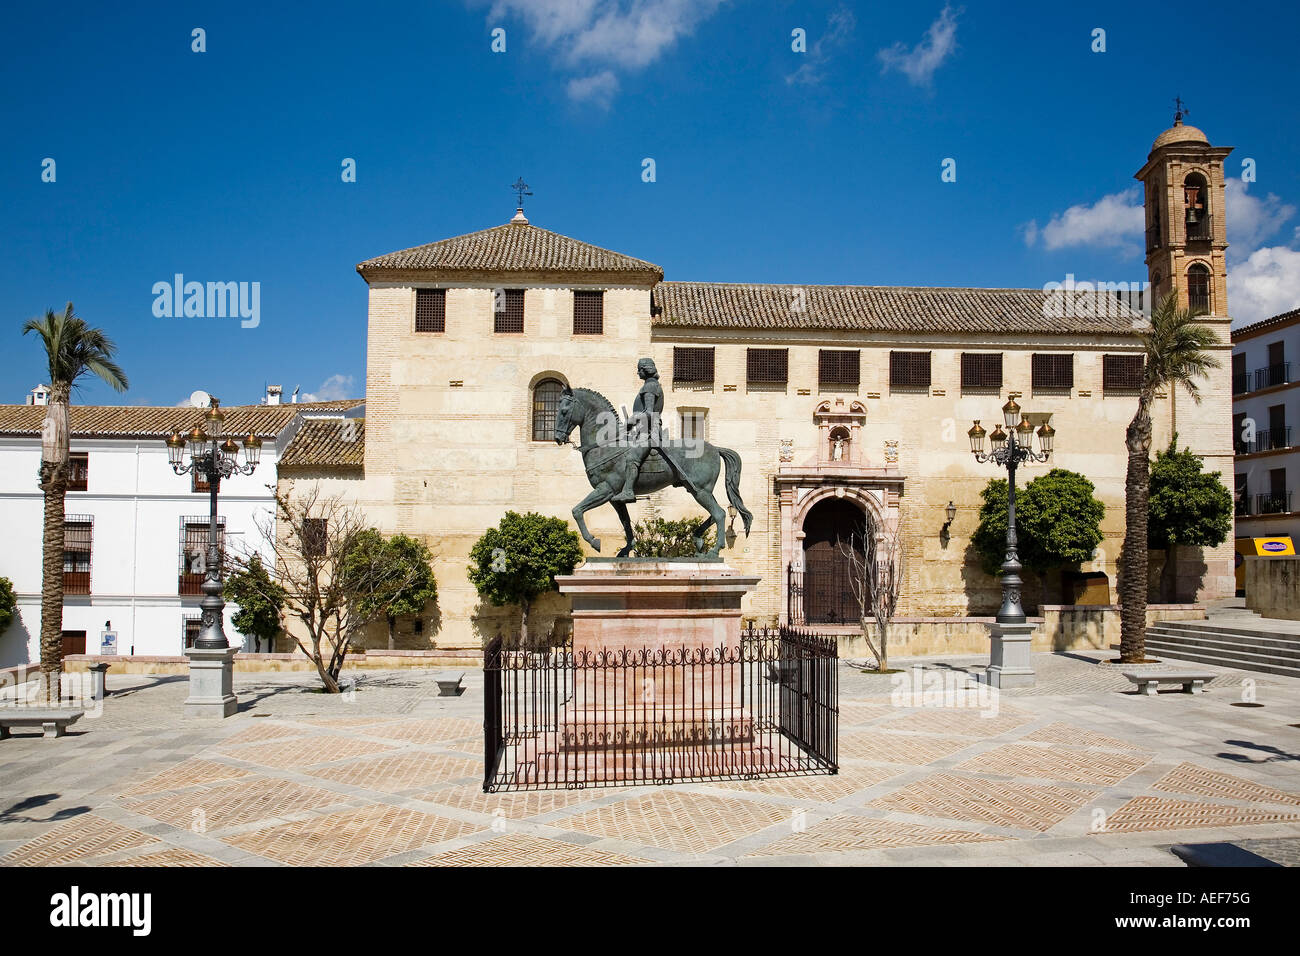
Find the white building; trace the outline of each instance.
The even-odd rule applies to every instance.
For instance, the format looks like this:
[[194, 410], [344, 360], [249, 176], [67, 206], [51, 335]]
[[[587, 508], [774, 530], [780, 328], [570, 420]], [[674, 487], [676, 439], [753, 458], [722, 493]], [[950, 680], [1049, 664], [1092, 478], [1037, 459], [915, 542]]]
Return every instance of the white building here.
[[[194, 407], [71, 406], [72, 483], [66, 497], [64, 653], [99, 653], [106, 622], [111, 622], [119, 655], [179, 655], [198, 629], [201, 574], [194, 571], [196, 554], [207, 549], [209, 501], [206, 485], [191, 475], [176, 476], [169, 465], [164, 439], [175, 430], [184, 433], [200, 422], [204, 412]], [[38, 404], [0, 405], [0, 522], [4, 545], [0, 550], [0, 575], [12, 579], [20, 607], [13, 624], [0, 637], [0, 667], [39, 661], [43, 496], [37, 484], [41, 448], [40, 432], [46, 409]], [[270, 556], [259, 528], [272, 519], [278, 460], [306, 418], [360, 417], [365, 412], [362, 400], [224, 407], [228, 434], [257, 434], [264, 442], [260, 464], [252, 475], [224, 479], [220, 490], [219, 521], [231, 550], [257, 549]], [[232, 626], [229, 606], [224, 629], [233, 645], [244, 640]]]
[[1300, 308], [1238, 329], [1232, 334], [1233, 352], [1232, 356], [1236, 499], [1236, 536], [1240, 538], [1288, 535], [1300, 543], [1300, 446], [1300, 432], [1294, 426], [1300, 425]]

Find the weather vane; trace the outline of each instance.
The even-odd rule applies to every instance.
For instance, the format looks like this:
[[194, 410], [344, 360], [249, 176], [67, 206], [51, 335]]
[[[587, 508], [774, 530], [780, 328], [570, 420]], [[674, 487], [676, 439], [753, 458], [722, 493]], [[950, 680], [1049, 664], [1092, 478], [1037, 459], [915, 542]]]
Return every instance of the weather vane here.
[[519, 177], [515, 183], [511, 187], [517, 194], [517, 205], [520, 210], [523, 206], [523, 199], [526, 195], [530, 197], [534, 194], [529, 190], [529, 186]]
[[1176, 97], [1175, 100], [1176, 105], [1175, 122], [1176, 123], [1180, 122], [1184, 116], [1189, 114], [1190, 112], [1183, 104], [1181, 97]]

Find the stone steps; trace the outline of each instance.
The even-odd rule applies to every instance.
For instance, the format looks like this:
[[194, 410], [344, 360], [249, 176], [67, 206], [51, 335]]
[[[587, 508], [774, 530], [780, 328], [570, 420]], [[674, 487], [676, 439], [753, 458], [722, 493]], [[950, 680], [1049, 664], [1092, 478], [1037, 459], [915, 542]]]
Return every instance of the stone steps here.
[[1300, 678], [1300, 635], [1248, 626], [1248, 622], [1203, 621], [1199, 622], [1167, 622], [1149, 627], [1146, 632], [1146, 646], [1149, 652], [1159, 656], [1238, 669]]

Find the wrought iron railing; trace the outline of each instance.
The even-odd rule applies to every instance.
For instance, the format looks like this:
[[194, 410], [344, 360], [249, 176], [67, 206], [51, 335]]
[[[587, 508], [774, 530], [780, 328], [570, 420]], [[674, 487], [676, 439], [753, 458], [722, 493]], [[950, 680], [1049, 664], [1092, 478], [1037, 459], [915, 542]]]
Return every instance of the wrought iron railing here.
[[1232, 379], [1232, 391], [1234, 395], [1242, 394], [1251, 390], [1250, 383], [1251, 378], [1248, 372], [1242, 372], [1233, 374]]
[[1291, 509], [1291, 492], [1285, 492], [1280, 494], [1262, 493], [1256, 495], [1256, 514], [1268, 514], [1289, 513]]
[[1248, 495], [1244, 494], [1234, 500], [1234, 516], [1239, 517], [1251, 516], [1251, 503]]
[[1291, 440], [1291, 426], [1259, 430], [1252, 441], [1238, 440], [1235, 444], [1235, 453], [1240, 454], [1252, 454], [1265, 451], [1285, 449], [1292, 447]]
[[1289, 383], [1290, 379], [1289, 370], [1290, 362], [1284, 362], [1271, 365], [1255, 370], [1255, 390], [1262, 389]]
[[499, 636], [485, 649], [484, 791], [571, 788], [713, 780], [837, 773], [838, 657], [835, 639], [784, 627], [742, 630], [738, 643], [732, 646], [578, 651], [568, 639], [553, 647], [511, 647]]

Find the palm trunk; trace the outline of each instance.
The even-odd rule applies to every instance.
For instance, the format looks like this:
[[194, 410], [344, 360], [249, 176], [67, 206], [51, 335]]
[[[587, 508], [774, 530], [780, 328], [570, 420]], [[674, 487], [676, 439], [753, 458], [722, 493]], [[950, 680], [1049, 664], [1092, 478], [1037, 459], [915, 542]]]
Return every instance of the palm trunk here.
[[50, 477], [42, 481], [44, 492], [44, 508], [40, 653], [42, 681], [48, 703], [55, 704], [59, 701], [59, 682], [63, 664], [62, 632], [65, 507], [66, 478], [54, 477], [57, 467], [42, 465], [42, 472], [50, 471]]
[[1149, 456], [1152, 432], [1150, 413], [1151, 392], [1144, 389], [1140, 395], [1138, 408], [1126, 431], [1128, 455], [1126, 478], [1126, 524], [1118, 587], [1121, 604], [1121, 633], [1120, 660], [1126, 664], [1145, 660], [1145, 632], [1149, 580], [1148, 547]]
[[56, 705], [60, 698], [60, 677], [63, 665], [62, 640], [62, 623], [64, 596], [63, 581], [65, 538], [65, 502], [69, 456], [68, 425], [68, 405], [70, 385], [53, 381], [42, 433], [42, 459], [38, 484], [44, 494], [44, 505], [40, 647], [42, 682], [47, 702]]

